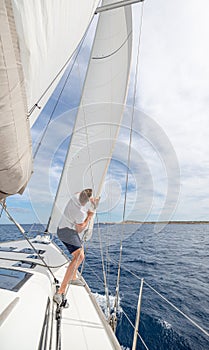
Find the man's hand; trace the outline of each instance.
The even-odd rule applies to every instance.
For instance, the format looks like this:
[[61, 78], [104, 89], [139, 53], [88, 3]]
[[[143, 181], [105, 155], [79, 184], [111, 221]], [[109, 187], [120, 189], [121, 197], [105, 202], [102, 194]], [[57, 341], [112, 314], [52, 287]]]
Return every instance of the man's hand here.
[[90, 198], [90, 201], [94, 207], [95, 208], [97, 208], [100, 198], [101, 197], [98, 197], [94, 198]]
[[93, 217], [94, 213], [93, 211], [88, 210], [87, 214], [89, 218]]
[[88, 210], [87, 212], [87, 216], [85, 220], [82, 224], [76, 224], [75, 227], [77, 232], [80, 233], [86, 228], [91, 218], [93, 217], [94, 213], [93, 211]]

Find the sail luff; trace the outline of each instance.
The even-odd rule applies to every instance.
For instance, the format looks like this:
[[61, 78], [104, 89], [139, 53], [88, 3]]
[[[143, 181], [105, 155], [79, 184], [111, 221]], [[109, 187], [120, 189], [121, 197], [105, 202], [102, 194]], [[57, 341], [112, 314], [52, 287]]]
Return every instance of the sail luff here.
[[120, 126], [122, 116], [125, 102], [129, 77], [131, 55], [132, 23], [130, 6], [101, 14], [98, 23], [91, 57], [83, 90], [80, 106], [77, 115], [75, 126], [63, 172], [62, 179], [54, 206], [49, 227], [49, 232], [55, 233], [60, 218], [67, 202], [72, 195], [86, 187], [92, 187], [94, 190], [94, 195], [100, 193], [112, 154]]
[[[99, 2], [98, 0], [82, 0], [78, 1], [70, 0], [62, 0], [58, 1], [54, 0], [38, 0], [30, 2], [27, 0], [11, 0], [14, 14], [15, 22], [18, 34], [21, 57], [23, 67], [27, 98], [28, 112], [36, 105], [38, 100], [42, 109], [61, 78], [58, 73], [66, 64], [72, 56], [78, 46], [88, 27], [94, 15], [95, 10]], [[34, 123], [41, 111], [36, 108], [30, 118], [31, 127]]]
[[[46, 231], [48, 231], [50, 226], [52, 217], [56, 207], [56, 202], [59, 195], [60, 189], [62, 185], [62, 182], [65, 171], [66, 165], [67, 167], [68, 155], [68, 150], [67, 152], [64, 163], [58, 186], [56, 194], [54, 200], [50, 216], [47, 224]], [[83, 85], [80, 99], [80, 103], [82, 103], [82, 97], [84, 93], [85, 85], [87, 78], [88, 73], [88, 69], [87, 67], [87, 72], [85, 77]], [[92, 45], [91, 52], [89, 58], [89, 63], [92, 56], [93, 48], [95, 43], [95, 39], [96, 37], [94, 35], [94, 39]], [[72, 131], [72, 135], [76, 132], [76, 123], [75, 121], [74, 126]], [[72, 136], [70, 140], [69, 142], [68, 149], [69, 151], [70, 147], [72, 140]], [[88, 63], [88, 68], [89, 66], [89, 64]], [[98, 23], [97, 24], [98, 26]], [[96, 30], [95, 31], [96, 33]]]

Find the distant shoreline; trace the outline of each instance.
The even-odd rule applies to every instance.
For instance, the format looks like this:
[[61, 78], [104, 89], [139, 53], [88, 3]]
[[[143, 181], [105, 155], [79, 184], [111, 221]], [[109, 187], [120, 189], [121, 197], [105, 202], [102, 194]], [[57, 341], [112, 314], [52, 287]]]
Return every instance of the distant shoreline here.
[[120, 222], [100, 222], [100, 224], [109, 224], [107, 225], [116, 224], [209, 224], [209, 221], [145, 221], [147, 222], [136, 221], [126, 220], [128, 221]]
[[[99, 224], [106, 225], [126, 224], [136, 224], [140, 225], [157, 224], [161, 225], [164, 224], [195, 224], [209, 224], [209, 221], [191, 221], [193, 220], [187, 221], [150, 221], [143, 222], [141, 221], [134, 221], [128, 220], [124, 222], [99, 222]], [[40, 225], [39, 223], [31, 224], [21, 223], [21, 225]], [[0, 222], [0, 226], [7, 225], [15, 225], [11, 223], [7, 223], [1, 224]], [[44, 225], [43, 223], [42, 225]], [[45, 225], [46, 227], [46, 224]]]

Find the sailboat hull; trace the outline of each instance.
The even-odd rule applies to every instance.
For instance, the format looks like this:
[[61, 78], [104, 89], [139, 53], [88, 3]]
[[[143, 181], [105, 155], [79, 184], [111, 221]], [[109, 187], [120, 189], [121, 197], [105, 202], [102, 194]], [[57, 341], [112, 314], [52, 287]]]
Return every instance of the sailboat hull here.
[[[35, 253], [31, 251], [31, 247], [27, 242], [20, 240], [0, 244], [0, 298], [1, 302], [0, 307], [0, 328], [1, 350], [19, 349], [23, 350], [52, 349], [56, 349], [57, 335], [57, 323], [56, 316], [57, 304], [53, 302], [53, 296], [56, 290], [56, 286], [52, 275], [40, 259], [34, 259]], [[62, 349], [66, 350], [70, 348], [81, 350], [89, 349], [94, 350], [105, 350], [120, 349], [120, 346], [89, 288], [87, 285], [83, 286], [70, 285], [67, 293], [67, 297], [70, 307], [62, 310], [61, 325], [61, 335]], [[68, 265], [69, 261], [55, 243], [44, 243], [31, 239], [34, 245], [57, 279], [61, 281]], [[32, 267], [26, 266], [33, 263]]]

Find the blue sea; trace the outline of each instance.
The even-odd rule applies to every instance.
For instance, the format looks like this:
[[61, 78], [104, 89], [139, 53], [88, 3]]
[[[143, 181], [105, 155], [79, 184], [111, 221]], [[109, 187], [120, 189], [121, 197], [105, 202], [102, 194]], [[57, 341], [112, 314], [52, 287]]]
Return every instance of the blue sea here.
[[[114, 302], [120, 247], [120, 243], [122, 239], [122, 253], [117, 336], [123, 350], [132, 349], [133, 329], [130, 320], [134, 325], [140, 284], [140, 278], [144, 278], [139, 333], [150, 350], [209, 350], [209, 337], [193, 324], [178, 311], [172, 305], [185, 314], [209, 333], [209, 224], [167, 224], [160, 232], [156, 233], [156, 225], [150, 224], [139, 225], [135, 224], [117, 225], [110, 225], [101, 224], [100, 229], [96, 227], [92, 239], [85, 245], [86, 257], [83, 275], [102, 307], [105, 307], [103, 268], [104, 268], [110, 295], [110, 304]], [[22, 237], [15, 226], [9, 225], [0, 225], [0, 241], [15, 239]], [[138, 339], [137, 350], [145, 348], [140, 339]], [[23, 225], [26, 231], [30, 231], [31, 225]], [[161, 296], [167, 299], [171, 304], [167, 303]]]

